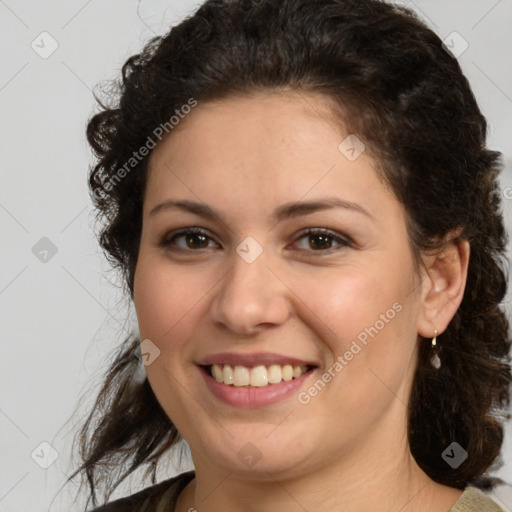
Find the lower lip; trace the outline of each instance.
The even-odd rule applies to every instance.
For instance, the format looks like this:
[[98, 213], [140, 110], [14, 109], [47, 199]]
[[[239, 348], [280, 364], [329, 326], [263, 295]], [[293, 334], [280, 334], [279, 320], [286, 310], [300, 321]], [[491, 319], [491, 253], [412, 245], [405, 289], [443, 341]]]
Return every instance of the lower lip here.
[[282, 381], [276, 384], [269, 384], [261, 388], [255, 387], [236, 387], [233, 385], [227, 385], [219, 382], [210, 375], [205, 367], [200, 367], [200, 370], [210, 391], [219, 399], [224, 402], [235, 407], [248, 408], [262, 407], [279, 402], [297, 393], [299, 389], [315, 370], [309, 371], [297, 378], [287, 381]]

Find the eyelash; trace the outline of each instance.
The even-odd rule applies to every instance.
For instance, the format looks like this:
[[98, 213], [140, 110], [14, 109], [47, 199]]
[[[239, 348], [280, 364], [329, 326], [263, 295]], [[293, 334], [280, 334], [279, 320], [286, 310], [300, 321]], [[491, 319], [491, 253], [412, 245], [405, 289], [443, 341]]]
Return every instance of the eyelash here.
[[[317, 256], [325, 256], [337, 252], [344, 247], [352, 247], [352, 242], [338, 236], [332, 231], [322, 228], [308, 228], [300, 233], [299, 237], [295, 240], [297, 241], [309, 235], [323, 235], [328, 237], [339, 243], [341, 247], [330, 248], [325, 250], [313, 250], [307, 251], [301, 250], [302, 253], [318, 253]], [[172, 243], [177, 239], [189, 234], [198, 235], [202, 235], [212, 240], [207, 231], [197, 227], [188, 227], [172, 232], [164, 236], [159, 245], [165, 249], [180, 252], [199, 252], [208, 248], [193, 250], [195, 249], [185, 249], [178, 247], [171, 247]], [[311, 254], [307, 254], [307, 256], [312, 256]]]

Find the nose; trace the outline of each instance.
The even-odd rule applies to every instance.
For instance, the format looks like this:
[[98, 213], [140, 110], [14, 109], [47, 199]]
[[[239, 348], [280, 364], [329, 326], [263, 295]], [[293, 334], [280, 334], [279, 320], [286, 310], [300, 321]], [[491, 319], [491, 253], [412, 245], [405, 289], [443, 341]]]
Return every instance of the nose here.
[[211, 308], [212, 320], [216, 325], [240, 335], [251, 335], [271, 326], [278, 326], [284, 324], [290, 316], [291, 312], [290, 290], [280, 277], [278, 271], [267, 264], [267, 260], [265, 251], [255, 260], [249, 263], [235, 252], [233, 256], [233, 267], [222, 280], [212, 301]]

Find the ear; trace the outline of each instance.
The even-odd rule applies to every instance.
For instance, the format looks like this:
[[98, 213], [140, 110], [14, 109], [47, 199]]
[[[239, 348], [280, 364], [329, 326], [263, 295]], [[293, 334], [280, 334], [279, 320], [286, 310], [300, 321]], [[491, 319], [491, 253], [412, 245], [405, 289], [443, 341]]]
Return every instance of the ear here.
[[421, 308], [418, 320], [418, 334], [426, 338], [432, 338], [435, 334], [435, 328], [440, 335], [447, 327], [462, 302], [466, 283], [470, 252], [470, 246], [468, 241], [459, 237], [461, 229], [448, 232], [444, 240], [444, 245], [440, 252], [426, 254], [422, 256], [425, 266], [422, 284], [421, 301]]

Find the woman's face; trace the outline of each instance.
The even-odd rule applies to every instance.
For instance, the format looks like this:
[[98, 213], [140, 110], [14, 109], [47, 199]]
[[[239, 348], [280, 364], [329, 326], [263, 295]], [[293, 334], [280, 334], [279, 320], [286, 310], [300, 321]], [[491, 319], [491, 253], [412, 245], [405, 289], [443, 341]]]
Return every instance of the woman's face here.
[[[142, 235], [134, 285], [134, 298], [140, 330], [147, 375], [160, 404], [191, 447], [195, 466], [237, 471], [256, 477], [268, 471], [281, 475], [309, 471], [357, 452], [363, 445], [379, 452], [385, 443], [403, 442], [406, 434], [406, 407], [415, 368], [421, 288], [407, 237], [404, 209], [379, 179], [373, 161], [355, 139], [336, 125], [324, 99], [316, 94], [261, 94], [200, 104], [152, 151], [144, 206]], [[189, 228], [200, 228], [201, 233], [175, 233]], [[216, 378], [210, 376], [210, 365], [216, 362]], [[333, 207], [317, 205], [331, 200]], [[182, 206], [171, 206], [170, 201], [181, 202]]]

